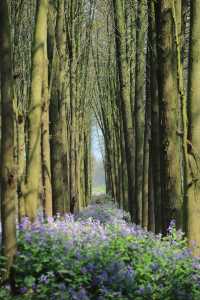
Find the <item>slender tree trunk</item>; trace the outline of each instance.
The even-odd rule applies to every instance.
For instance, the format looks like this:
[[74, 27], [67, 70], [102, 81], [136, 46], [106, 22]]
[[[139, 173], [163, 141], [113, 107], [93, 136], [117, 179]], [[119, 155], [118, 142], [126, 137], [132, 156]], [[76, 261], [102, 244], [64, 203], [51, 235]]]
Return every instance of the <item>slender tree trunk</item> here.
[[64, 35], [64, 0], [59, 0], [58, 2], [56, 23], [55, 34], [55, 49], [52, 67], [53, 77], [53, 84], [50, 103], [50, 117], [51, 139], [51, 162], [52, 182], [53, 204], [53, 211], [54, 215], [58, 213], [64, 214], [65, 210], [65, 200], [63, 178], [63, 168], [62, 164], [63, 152], [63, 111], [62, 113], [63, 105], [63, 95], [64, 73], [63, 69], [64, 61], [65, 44], [63, 39]]
[[21, 221], [25, 215], [25, 208], [24, 189], [25, 180], [26, 164], [26, 159], [25, 140], [25, 126], [24, 117], [22, 114], [18, 114], [17, 119], [17, 159], [18, 157], [17, 162], [18, 170], [17, 174], [18, 180], [18, 185], [17, 189], [18, 193], [18, 211], [19, 221]]
[[161, 164], [160, 153], [161, 150], [160, 145], [160, 124], [159, 101], [158, 74], [158, 64], [157, 45], [156, 22], [156, 14], [155, 3], [150, 0], [148, 1], [149, 19], [149, 44], [150, 44], [149, 48], [150, 54], [149, 52], [150, 58], [150, 78], [151, 104], [151, 143], [150, 147], [151, 165], [152, 170], [151, 171], [152, 181], [153, 197], [152, 201], [154, 201], [155, 217], [155, 231], [159, 234], [162, 230], [162, 221], [161, 198], [161, 185], [160, 162]]
[[2, 246], [3, 254], [7, 259], [7, 271], [10, 271], [16, 251], [16, 211], [15, 207], [16, 197], [16, 171], [14, 157], [14, 122], [13, 99], [12, 65], [11, 60], [11, 35], [8, 12], [7, 1], [3, 0], [0, 3], [0, 61], [1, 81], [1, 130], [2, 128], [1, 137], [1, 200], [2, 234]]
[[[48, 68], [47, 47], [47, 38], [46, 36], [45, 51], [44, 64], [43, 83], [42, 116], [42, 127], [41, 134], [42, 166], [43, 191], [43, 197], [44, 201], [43, 205], [44, 209], [44, 213], [45, 217], [53, 216], [52, 215], [52, 196], [51, 175], [51, 162], [50, 157], [49, 124], [49, 99], [48, 78]], [[47, 34], [47, 29], [46, 32]]]
[[119, 0], [117, 1], [113, 0], [114, 14], [114, 18], [116, 41], [116, 57], [118, 70], [119, 74], [120, 92], [121, 103], [124, 134], [125, 145], [126, 159], [128, 179], [128, 196], [129, 210], [133, 221], [138, 224], [140, 221], [138, 217], [138, 212], [137, 203], [134, 199], [134, 144], [134, 137], [133, 126], [132, 113], [130, 99], [130, 76], [128, 69], [128, 65], [126, 59], [126, 47], [125, 28], [125, 24], [123, 6], [123, 1]]
[[137, 21], [136, 42], [136, 61], [135, 84], [135, 200], [137, 204], [137, 220], [138, 224], [142, 224], [142, 206], [143, 184], [143, 174], [144, 152], [145, 116], [145, 79], [146, 59], [145, 48], [146, 48], [147, 24], [147, 5], [146, 0], [139, 0], [138, 3]]
[[197, 245], [200, 246], [200, 181], [199, 164], [200, 142], [199, 136], [200, 128], [200, 108], [199, 104], [200, 94], [199, 84], [200, 78], [200, 20], [199, 16], [200, 10], [200, 2], [197, 0], [193, 0], [191, 3], [191, 26], [190, 49], [189, 79], [188, 94], [189, 122], [190, 120], [189, 132], [190, 148], [189, 146], [190, 156], [190, 174], [189, 191], [188, 189], [189, 196], [189, 200], [187, 206], [187, 231], [188, 237], [190, 241], [196, 241]]
[[176, 46], [177, 66], [177, 82], [179, 97], [180, 117], [179, 126], [181, 133], [178, 134], [181, 136], [181, 146], [180, 150], [181, 154], [181, 171], [180, 176], [182, 179], [182, 192], [183, 196], [182, 205], [182, 218], [180, 224], [178, 224], [180, 228], [186, 230], [187, 226], [187, 216], [188, 194], [188, 182], [189, 170], [188, 147], [188, 122], [187, 105], [187, 101], [185, 89], [184, 85], [184, 72], [182, 60], [182, 30], [181, 26], [182, 22], [182, 17], [181, 13], [182, 9], [182, 1], [181, 3], [174, 0], [172, 3], [172, 11], [174, 30]]
[[179, 95], [177, 83], [177, 59], [176, 42], [174, 33], [173, 14], [173, 5], [171, 0], [162, 0], [158, 3], [159, 13], [159, 24], [158, 28], [159, 32], [159, 56], [158, 61], [160, 69], [160, 83], [159, 81], [161, 96], [160, 94], [161, 120], [161, 158], [162, 198], [162, 211], [163, 231], [166, 231], [171, 219], [176, 219], [178, 229], [182, 224], [182, 214], [183, 196], [181, 182], [181, 166], [180, 143], [181, 139], [179, 135], [180, 128], [179, 127], [179, 119], [180, 115], [178, 114], [179, 100]]
[[148, 46], [147, 50], [146, 67], [146, 76], [145, 74], [146, 80], [146, 84], [145, 109], [145, 122], [144, 135], [143, 156], [143, 172], [142, 176], [143, 180], [142, 185], [142, 224], [143, 228], [148, 229], [149, 221], [149, 212], [150, 204], [149, 206], [150, 193], [149, 195], [150, 188], [149, 184], [150, 184], [149, 178], [150, 172], [149, 167], [150, 169], [150, 154], [151, 122], [151, 108], [150, 79], [150, 51]]
[[67, 40], [68, 44], [69, 66], [69, 73], [70, 95], [70, 159], [70, 196], [70, 211], [73, 213], [77, 208], [78, 203], [76, 202], [78, 201], [76, 191], [76, 125], [77, 127], [76, 120], [76, 89], [75, 66], [75, 29], [74, 15], [75, 13], [75, 5], [76, 7], [74, 0], [71, 0], [70, 3], [70, 15], [69, 13], [70, 19], [68, 23], [68, 38]]
[[31, 96], [29, 108], [29, 113], [28, 117], [29, 121], [28, 136], [28, 159], [26, 183], [26, 195], [25, 199], [26, 211], [26, 215], [30, 218], [31, 222], [35, 220], [37, 212], [37, 208], [40, 201], [39, 193], [40, 189], [41, 167], [41, 123], [42, 101], [42, 87], [44, 75], [44, 69], [45, 57], [44, 52], [46, 40], [47, 21], [48, 5], [48, 0], [38, 0], [37, 5], [35, 32], [34, 38], [32, 58], [32, 71], [31, 92]]

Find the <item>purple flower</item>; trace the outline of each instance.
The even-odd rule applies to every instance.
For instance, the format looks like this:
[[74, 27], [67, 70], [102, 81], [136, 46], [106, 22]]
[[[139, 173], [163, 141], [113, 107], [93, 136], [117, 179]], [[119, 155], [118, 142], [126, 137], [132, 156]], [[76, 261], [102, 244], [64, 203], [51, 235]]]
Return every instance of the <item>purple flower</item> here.
[[65, 291], [66, 289], [66, 285], [64, 283], [60, 283], [59, 285], [59, 289], [62, 291]]
[[25, 236], [25, 241], [29, 243], [31, 243], [32, 239], [32, 237], [30, 233], [28, 231]]
[[49, 280], [48, 275], [43, 275], [45, 274], [41, 275], [40, 279], [39, 280], [40, 283], [48, 284]]
[[171, 220], [171, 221], [167, 230], [171, 235], [173, 231], [176, 227], [176, 221], [175, 220]]
[[69, 289], [70, 293], [71, 296], [73, 300], [89, 300], [89, 298], [85, 289], [84, 288], [80, 288], [80, 290], [78, 291], [73, 290], [75, 289]]
[[157, 263], [152, 263], [151, 268], [153, 272], [157, 272], [159, 268], [159, 264]]
[[144, 295], [145, 293], [145, 288], [144, 287], [140, 287], [138, 290], [138, 294], [140, 295]]
[[20, 294], [24, 294], [29, 290], [25, 287], [21, 287], [20, 290]]
[[24, 230], [30, 228], [31, 224], [31, 223], [27, 217], [24, 217], [19, 225], [19, 230]]
[[200, 270], [200, 262], [194, 262], [192, 265], [193, 268], [197, 270]]

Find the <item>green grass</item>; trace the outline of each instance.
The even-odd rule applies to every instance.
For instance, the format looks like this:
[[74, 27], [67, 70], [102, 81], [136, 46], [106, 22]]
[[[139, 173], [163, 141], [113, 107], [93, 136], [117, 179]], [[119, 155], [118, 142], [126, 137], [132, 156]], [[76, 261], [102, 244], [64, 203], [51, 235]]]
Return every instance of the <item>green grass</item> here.
[[93, 195], [98, 194], [105, 194], [106, 192], [106, 186], [104, 185], [100, 185], [102, 186], [93, 186], [92, 190], [92, 194], [95, 194]]

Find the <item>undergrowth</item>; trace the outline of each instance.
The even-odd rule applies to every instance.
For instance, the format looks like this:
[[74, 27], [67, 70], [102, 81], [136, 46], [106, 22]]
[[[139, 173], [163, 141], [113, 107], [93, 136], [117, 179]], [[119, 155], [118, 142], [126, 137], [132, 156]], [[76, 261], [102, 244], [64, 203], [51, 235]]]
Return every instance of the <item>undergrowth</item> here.
[[[167, 237], [149, 233], [130, 223], [129, 216], [111, 204], [91, 205], [78, 216], [66, 215], [64, 219], [58, 217], [55, 221], [52, 217], [47, 221], [39, 221], [32, 225], [25, 218], [18, 231], [18, 251], [14, 266], [17, 296], [11, 296], [9, 286], [2, 287], [0, 291], [0, 300], [20, 299], [37, 300], [47, 299], [52, 300], [118, 300], [200, 300], [200, 259], [192, 257], [191, 250], [187, 248], [187, 242], [184, 238], [182, 233], [175, 230], [175, 225], [172, 221]], [[0, 260], [2, 270], [4, 261]]]

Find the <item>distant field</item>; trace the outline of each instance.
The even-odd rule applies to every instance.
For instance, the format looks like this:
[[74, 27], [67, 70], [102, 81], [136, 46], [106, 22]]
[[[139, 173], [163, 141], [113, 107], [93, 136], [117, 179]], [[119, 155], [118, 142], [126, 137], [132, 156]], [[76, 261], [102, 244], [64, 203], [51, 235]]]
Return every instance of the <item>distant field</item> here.
[[100, 185], [102, 186], [97, 186], [93, 187], [92, 192], [92, 194], [95, 194], [93, 195], [98, 194], [105, 194], [106, 192], [106, 186], [104, 185]]

